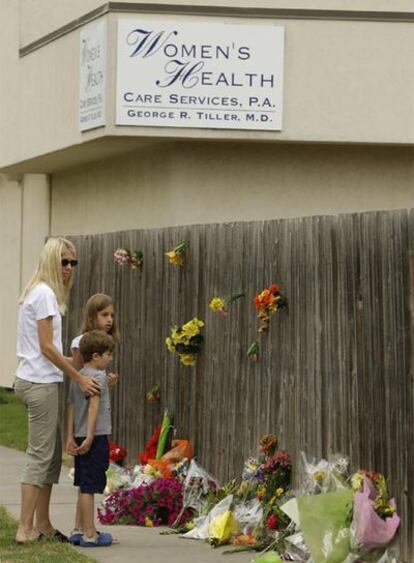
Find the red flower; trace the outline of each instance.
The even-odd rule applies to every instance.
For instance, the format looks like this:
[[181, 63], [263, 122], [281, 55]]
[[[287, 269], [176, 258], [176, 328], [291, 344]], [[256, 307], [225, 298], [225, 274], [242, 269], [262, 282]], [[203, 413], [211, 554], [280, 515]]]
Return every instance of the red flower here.
[[276, 514], [271, 514], [271, 516], [267, 519], [266, 524], [269, 529], [274, 530], [277, 528], [278, 520], [278, 518]]
[[109, 455], [110, 461], [114, 463], [118, 463], [120, 462], [126, 457], [127, 453], [126, 449], [125, 449], [114, 442], [110, 441], [109, 442]]
[[158, 425], [154, 433], [147, 442], [145, 446], [144, 451], [139, 454], [139, 460], [142, 465], [146, 465], [150, 459], [155, 459], [156, 455], [157, 447], [160, 434], [161, 430], [161, 425]]

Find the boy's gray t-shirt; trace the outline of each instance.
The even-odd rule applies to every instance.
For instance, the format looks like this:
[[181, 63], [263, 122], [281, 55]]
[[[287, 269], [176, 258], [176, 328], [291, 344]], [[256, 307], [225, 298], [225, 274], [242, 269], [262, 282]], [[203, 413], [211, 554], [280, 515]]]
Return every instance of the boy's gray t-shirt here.
[[[106, 373], [105, 371], [84, 367], [79, 371], [83, 375], [96, 378], [100, 385], [100, 400], [98, 416], [96, 421], [95, 436], [100, 435], [111, 435], [111, 412], [109, 392]], [[71, 381], [69, 391], [68, 402], [74, 404], [74, 437], [86, 437], [87, 431], [87, 424], [89, 400], [84, 394], [76, 382]]]

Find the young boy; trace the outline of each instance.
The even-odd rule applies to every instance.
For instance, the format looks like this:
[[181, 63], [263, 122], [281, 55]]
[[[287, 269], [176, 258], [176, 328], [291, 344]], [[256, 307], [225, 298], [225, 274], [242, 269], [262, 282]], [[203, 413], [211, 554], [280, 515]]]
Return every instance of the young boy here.
[[93, 330], [84, 334], [78, 346], [84, 360], [84, 367], [80, 370], [83, 375], [93, 377], [100, 383], [100, 395], [86, 397], [82, 392], [77, 384], [71, 382], [69, 392], [67, 411], [67, 443], [66, 448], [68, 453], [75, 456], [75, 476], [74, 485], [79, 487], [78, 500], [76, 512], [75, 529], [71, 534], [69, 540], [73, 544], [85, 547], [100, 547], [112, 545], [112, 538], [110, 534], [97, 532], [94, 523], [94, 494], [103, 493], [106, 483], [106, 471], [109, 465], [109, 446], [108, 437], [111, 433], [111, 420], [110, 401], [106, 374], [105, 370], [111, 361], [114, 344], [113, 338], [104, 331]]

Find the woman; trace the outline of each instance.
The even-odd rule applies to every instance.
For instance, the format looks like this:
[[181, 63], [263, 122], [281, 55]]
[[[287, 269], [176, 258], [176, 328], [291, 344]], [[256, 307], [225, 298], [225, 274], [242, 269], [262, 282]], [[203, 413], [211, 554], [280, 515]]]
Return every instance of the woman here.
[[[95, 379], [82, 376], [62, 354], [61, 316], [66, 310], [66, 304], [72, 284], [73, 269], [77, 264], [75, 246], [69, 241], [62, 238], [50, 238], [45, 245], [40, 257], [38, 266], [23, 292], [20, 299], [17, 341], [17, 353], [19, 360], [14, 386], [16, 394], [28, 406], [28, 447], [26, 453], [26, 462], [21, 481], [21, 515], [16, 537], [16, 542], [23, 543], [36, 539], [40, 536], [52, 536], [65, 542], [67, 538], [52, 526], [49, 516], [49, 509], [52, 485], [58, 482], [61, 466], [61, 437], [60, 428], [59, 389], [63, 379], [63, 372], [79, 384], [82, 391], [87, 395], [99, 394], [99, 385]], [[36, 514], [36, 527], [33, 525]]]

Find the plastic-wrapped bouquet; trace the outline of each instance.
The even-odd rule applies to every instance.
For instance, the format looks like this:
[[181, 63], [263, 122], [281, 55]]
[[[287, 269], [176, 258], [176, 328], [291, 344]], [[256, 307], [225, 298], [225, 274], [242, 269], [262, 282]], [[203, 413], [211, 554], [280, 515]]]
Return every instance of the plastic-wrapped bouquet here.
[[326, 492], [330, 492], [349, 487], [348, 482], [348, 472], [349, 460], [344, 456], [338, 454], [328, 457], [328, 460], [324, 459], [317, 461], [312, 458], [308, 458], [302, 451], [301, 456], [301, 488], [304, 493], [309, 494], [316, 494]]
[[[190, 508], [199, 513], [201, 512], [204, 505], [210, 492], [216, 492], [218, 488], [217, 482], [202, 468], [192, 459], [186, 476], [183, 485], [183, 511]], [[179, 522], [181, 515], [181, 513], [174, 524], [176, 527]]]
[[381, 473], [370, 471], [360, 470], [351, 477], [351, 483], [355, 493], [354, 504], [353, 521], [352, 526], [354, 547], [359, 549], [366, 550], [385, 547], [391, 541], [395, 535], [400, 523], [400, 519], [396, 512], [396, 507], [394, 499], [388, 499], [388, 493], [386, 479]]

